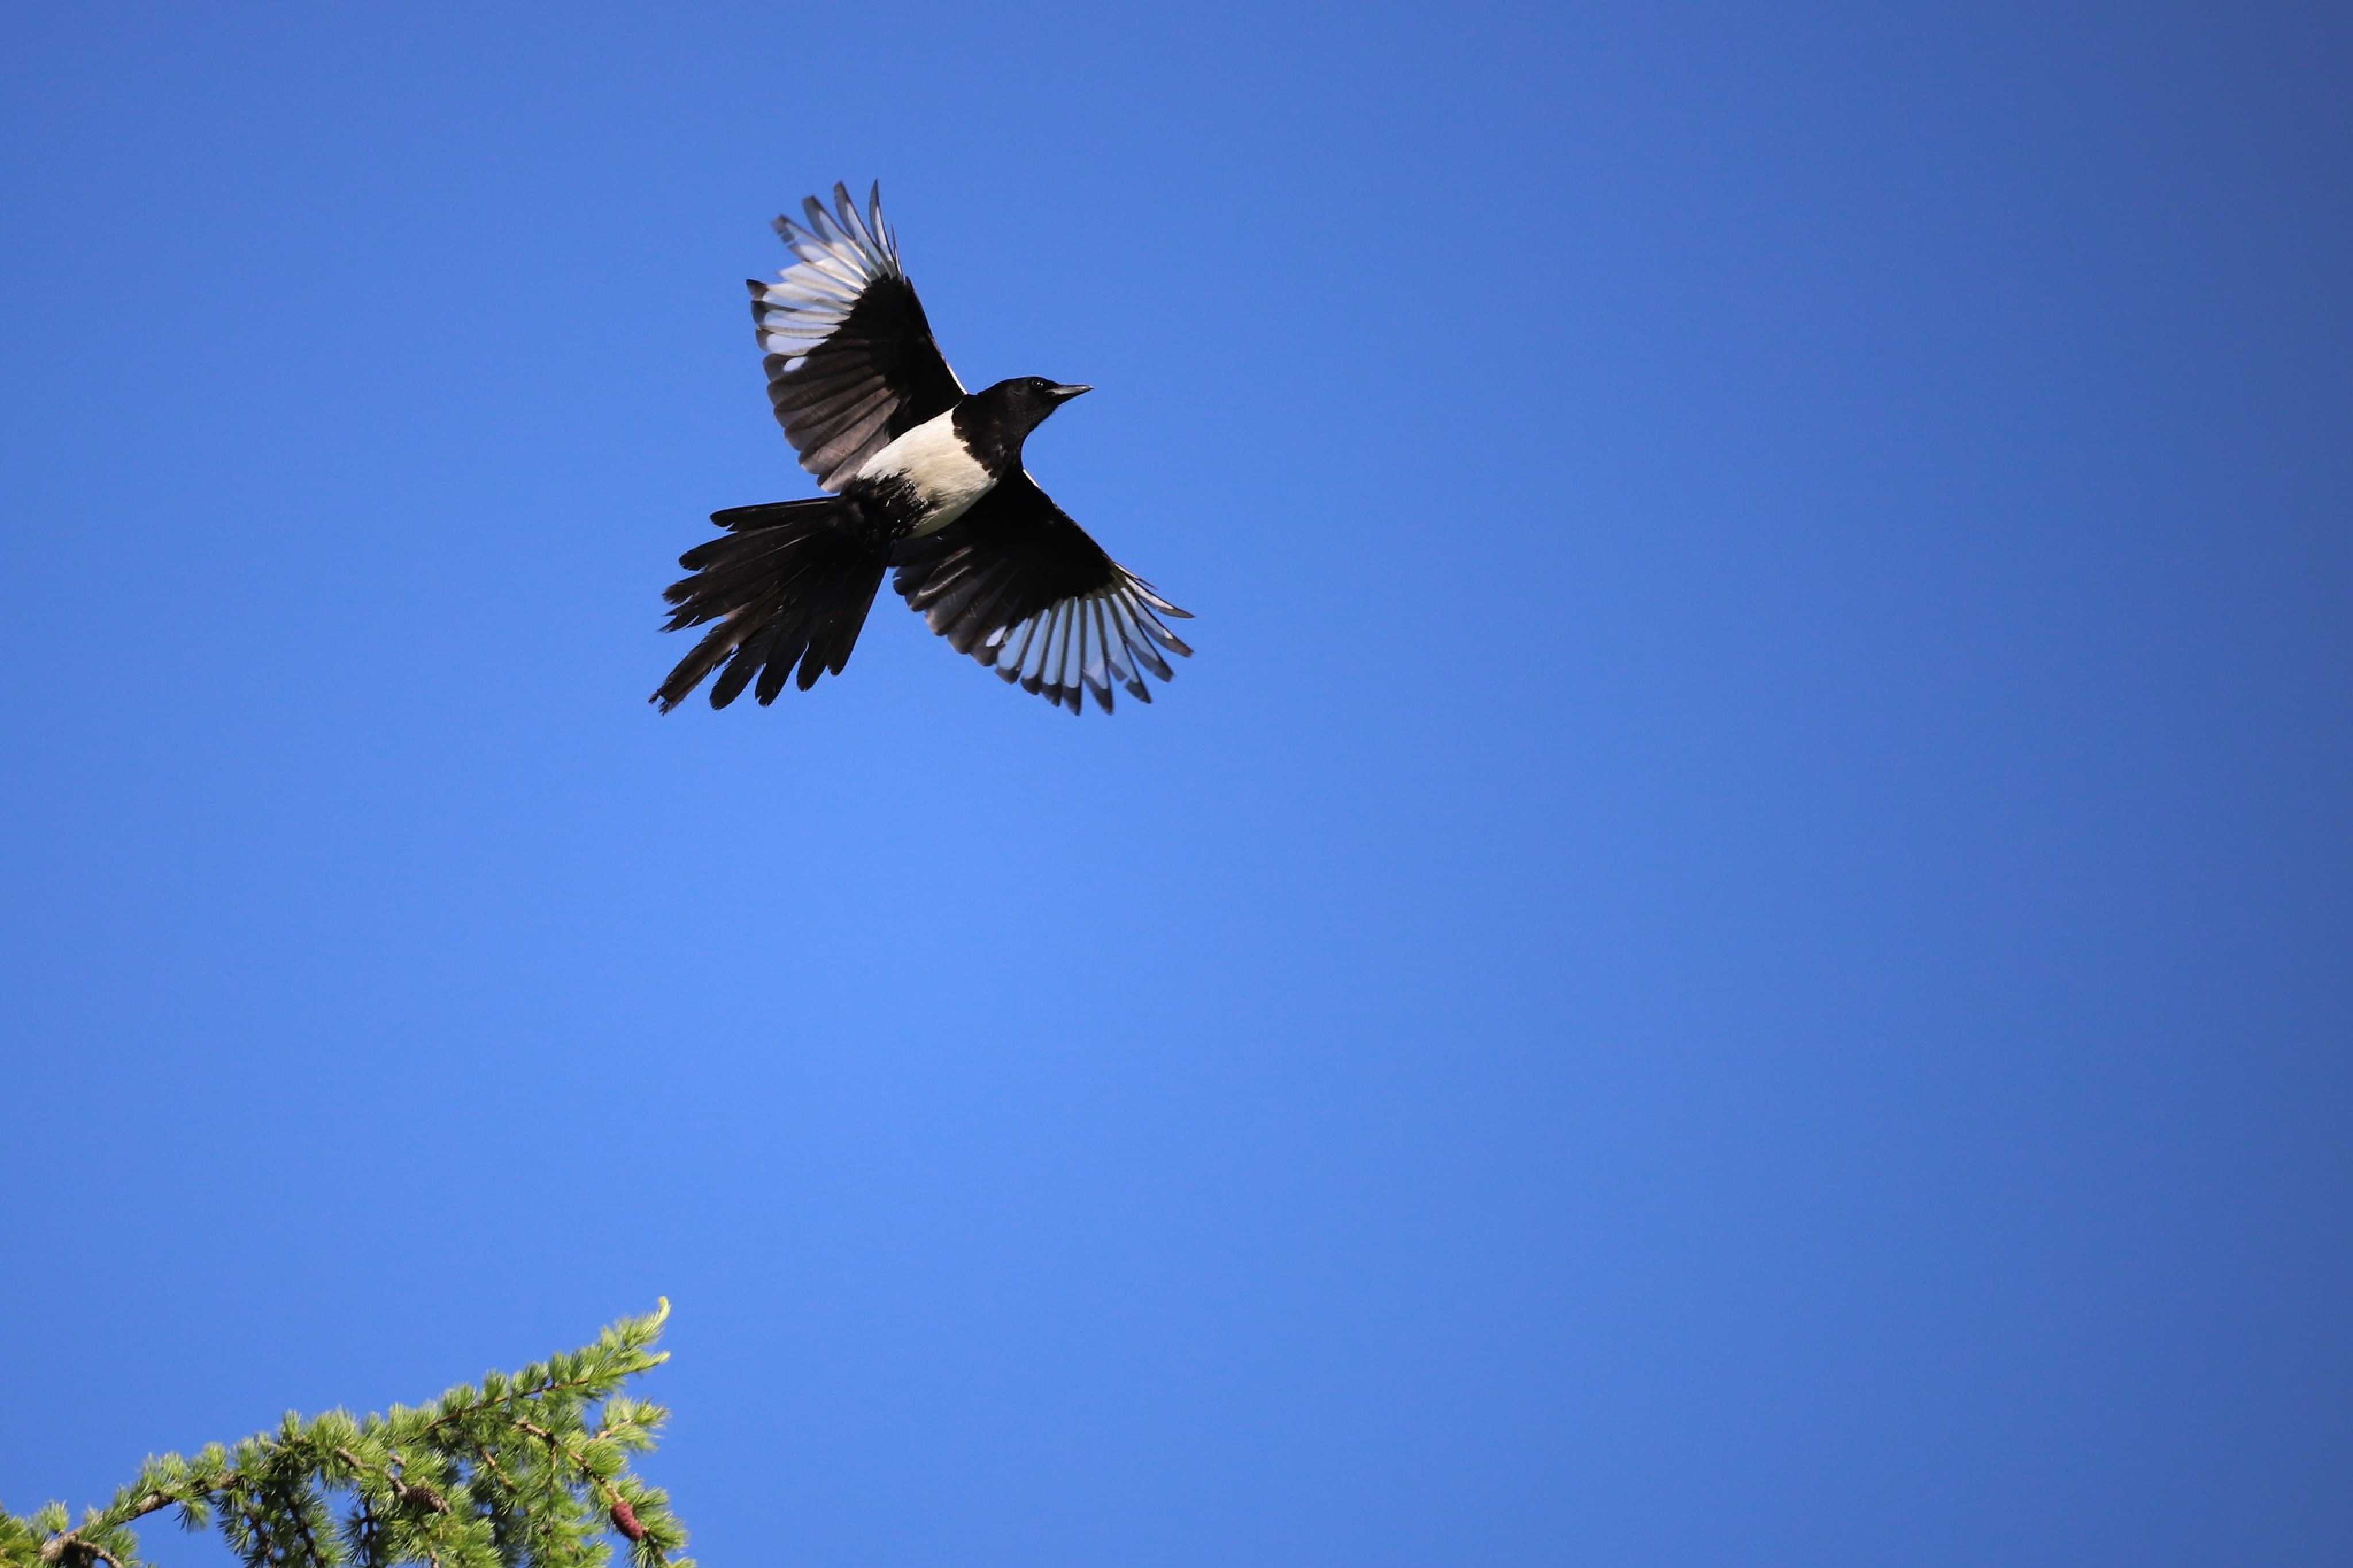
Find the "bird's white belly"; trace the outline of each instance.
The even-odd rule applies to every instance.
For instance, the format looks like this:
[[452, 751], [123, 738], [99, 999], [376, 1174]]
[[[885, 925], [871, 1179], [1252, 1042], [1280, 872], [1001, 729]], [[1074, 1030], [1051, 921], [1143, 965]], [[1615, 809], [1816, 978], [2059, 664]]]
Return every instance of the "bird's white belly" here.
[[911, 486], [925, 504], [926, 510], [911, 531], [916, 536], [933, 532], [955, 520], [994, 486], [995, 479], [965, 447], [954, 429], [953, 414], [949, 412], [908, 430], [875, 454], [860, 470], [859, 478], [878, 480], [894, 477]]

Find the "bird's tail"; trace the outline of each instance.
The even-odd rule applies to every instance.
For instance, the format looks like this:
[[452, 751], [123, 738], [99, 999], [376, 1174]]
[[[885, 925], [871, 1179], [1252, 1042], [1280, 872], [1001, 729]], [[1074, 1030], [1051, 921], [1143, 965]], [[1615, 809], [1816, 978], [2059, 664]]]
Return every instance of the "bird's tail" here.
[[717, 622], [650, 698], [665, 713], [679, 704], [713, 670], [722, 670], [709, 693], [713, 708], [725, 707], [751, 683], [760, 704], [771, 703], [798, 666], [797, 685], [806, 691], [827, 670], [839, 676], [846, 665], [890, 559], [891, 542], [851, 500], [828, 495], [804, 500], [737, 508], [713, 514], [712, 521], [730, 531], [686, 552], [679, 561], [691, 574], [664, 591], [673, 609], [666, 631]]

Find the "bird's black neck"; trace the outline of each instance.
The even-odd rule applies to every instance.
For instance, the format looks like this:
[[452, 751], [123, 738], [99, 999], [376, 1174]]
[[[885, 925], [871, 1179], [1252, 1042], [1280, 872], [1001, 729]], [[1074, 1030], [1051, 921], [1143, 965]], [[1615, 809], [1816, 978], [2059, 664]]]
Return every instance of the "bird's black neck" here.
[[959, 441], [992, 476], [999, 479], [1020, 468], [1024, 440], [1034, 425], [1017, 411], [1006, 407], [985, 393], [966, 396], [953, 410], [953, 427]]

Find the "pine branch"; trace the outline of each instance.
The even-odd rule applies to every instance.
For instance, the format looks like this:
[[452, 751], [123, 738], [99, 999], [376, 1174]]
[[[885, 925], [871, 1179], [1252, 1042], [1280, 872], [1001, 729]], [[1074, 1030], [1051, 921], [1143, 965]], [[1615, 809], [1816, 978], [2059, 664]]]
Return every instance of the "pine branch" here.
[[[610, 1533], [625, 1539], [633, 1568], [694, 1568], [666, 1493], [628, 1473], [628, 1453], [649, 1450], [668, 1412], [620, 1393], [628, 1381], [668, 1359], [653, 1348], [670, 1310], [665, 1300], [652, 1314], [615, 1323], [593, 1344], [506, 1375], [495, 1372], [426, 1405], [359, 1418], [337, 1409], [306, 1421], [290, 1413], [273, 1434], [149, 1460], [105, 1509], [90, 1509], [78, 1527], [55, 1502], [24, 1518], [0, 1510], [0, 1568], [151, 1568], [130, 1525], [170, 1507], [191, 1531], [213, 1524], [248, 1568], [606, 1568]], [[332, 1503], [349, 1500], [339, 1529]]]

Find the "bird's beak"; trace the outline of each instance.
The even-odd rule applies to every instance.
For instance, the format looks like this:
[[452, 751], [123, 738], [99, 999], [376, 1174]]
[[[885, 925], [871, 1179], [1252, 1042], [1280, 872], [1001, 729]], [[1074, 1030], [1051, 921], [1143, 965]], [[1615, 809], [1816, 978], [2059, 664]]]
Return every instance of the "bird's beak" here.
[[1092, 390], [1090, 384], [1057, 384], [1051, 390], [1051, 395], [1058, 403], [1066, 401]]

